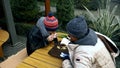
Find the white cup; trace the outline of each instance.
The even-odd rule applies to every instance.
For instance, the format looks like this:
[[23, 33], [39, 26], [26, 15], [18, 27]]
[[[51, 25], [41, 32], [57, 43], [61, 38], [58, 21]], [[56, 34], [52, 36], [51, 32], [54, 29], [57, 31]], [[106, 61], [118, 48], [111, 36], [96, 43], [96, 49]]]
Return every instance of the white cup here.
[[63, 38], [60, 43], [60, 44], [67, 45], [70, 43], [70, 40], [66, 39], [68, 38]]

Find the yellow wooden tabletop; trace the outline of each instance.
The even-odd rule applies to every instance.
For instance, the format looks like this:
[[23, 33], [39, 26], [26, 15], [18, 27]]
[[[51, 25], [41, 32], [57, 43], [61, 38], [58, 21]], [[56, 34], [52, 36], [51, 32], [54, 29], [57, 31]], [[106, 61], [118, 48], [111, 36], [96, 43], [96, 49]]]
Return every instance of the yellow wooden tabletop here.
[[[23, 62], [18, 65], [17, 68], [61, 68], [62, 60], [55, 57], [49, 55], [48, 52], [53, 46], [53, 43], [49, 44], [47, 47], [41, 48], [39, 49], [34, 52], [24, 60], [23, 61]], [[63, 35], [64, 35], [66, 34], [58, 33], [59, 41], [61, 39]]]

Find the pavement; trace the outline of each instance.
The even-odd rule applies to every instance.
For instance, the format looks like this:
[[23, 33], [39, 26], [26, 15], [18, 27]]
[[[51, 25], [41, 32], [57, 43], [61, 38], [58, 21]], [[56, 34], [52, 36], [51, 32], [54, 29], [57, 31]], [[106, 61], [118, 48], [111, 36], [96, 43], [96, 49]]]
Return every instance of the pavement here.
[[14, 55], [21, 50], [26, 47], [26, 37], [20, 36], [18, 36], [18, 42], [17, 43], [13, 45], [9, 42], [8, 41], [2, 45], [3, 49], [4, 58], [1, 57], [0, 60], [0, 62], [2, 62], [6, 60], [6, 59], [12, 55]]

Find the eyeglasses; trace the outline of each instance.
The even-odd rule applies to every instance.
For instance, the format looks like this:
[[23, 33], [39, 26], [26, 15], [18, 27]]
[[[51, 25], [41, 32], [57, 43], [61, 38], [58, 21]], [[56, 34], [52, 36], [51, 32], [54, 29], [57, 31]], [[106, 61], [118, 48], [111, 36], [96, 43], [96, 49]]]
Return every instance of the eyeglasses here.
[[68, 35], [67, 38], [68, 39], [70, 40], [71, 38], [70, 37], [72, 36]]

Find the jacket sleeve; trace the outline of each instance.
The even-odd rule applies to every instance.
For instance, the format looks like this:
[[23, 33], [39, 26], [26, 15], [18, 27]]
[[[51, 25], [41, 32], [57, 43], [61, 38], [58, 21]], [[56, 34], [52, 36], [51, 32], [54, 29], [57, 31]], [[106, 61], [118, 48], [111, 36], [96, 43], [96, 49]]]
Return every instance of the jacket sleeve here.
[[38, 30], [36, 34], [36, 36], [35, 34], [33, 38], [36, 40], [37, 45], [38, 45], [41, 47], [39, 48], [44, 47], [47, 45], [48, 45], [49, 41], [48, 43], [47, 37], [43, 37], [40, 31]]
[[67, 59], [63, 61], [62, 64], [62, 68], [73, 68], [71, 64], [70, 60]]
[[37, 49], [40, 48], [44, 47], [49, 43], [46, 38], [47, 37], [42, 37], [42, 35], [39, 29], [35, 26], [29, 31], [29, 33], [27, 35], [27, 46], [26, 44], [27, 48], [28, 55], [29, 55]]

